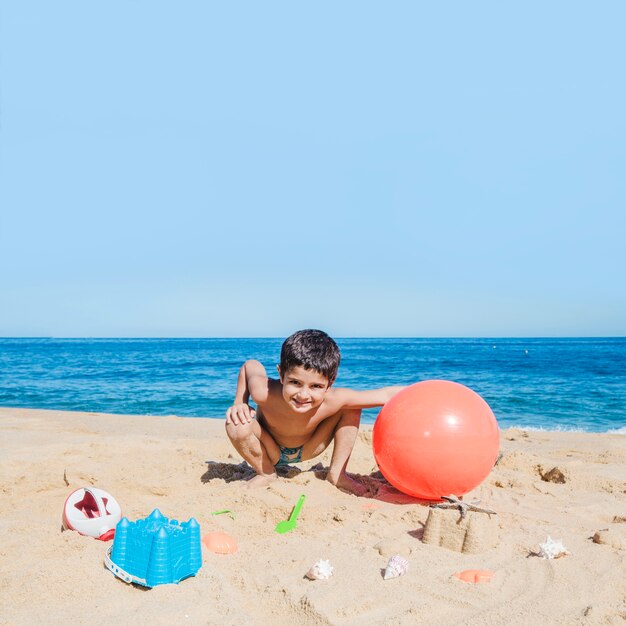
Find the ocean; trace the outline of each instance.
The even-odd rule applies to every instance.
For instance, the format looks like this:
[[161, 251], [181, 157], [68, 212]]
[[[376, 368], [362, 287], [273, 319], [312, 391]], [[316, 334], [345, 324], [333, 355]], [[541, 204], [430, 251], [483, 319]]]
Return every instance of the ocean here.
[[[626, 433], [626, 338], [506, 339], [429, 339], [354, 338], [337, 340], [343, 356], [336, 385], [361, 389], [407, 384], [430, 379], [443, 379], [462, 383], [480, 394], [492, 408], [501, 428], [514, 427], [550, 430]], [[273, 338], [243, 339], [92, 339], [0, 338], [0, 406], [129, 414], [176, 415], [194, 418], [222, 418], [233, 400], [239, 368], [245, 359], [254, 358], [262, 362], [270, 376], [275, 376], [282, 340]], [[366, 410], [362, 421], [373, 424], [379, 409]]]

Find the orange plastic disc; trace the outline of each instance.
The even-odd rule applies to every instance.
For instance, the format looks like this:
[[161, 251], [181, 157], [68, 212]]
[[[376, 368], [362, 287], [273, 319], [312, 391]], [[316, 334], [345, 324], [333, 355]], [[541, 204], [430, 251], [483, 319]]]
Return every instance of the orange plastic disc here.
[[227, 533], [219, 532], [212, 532], [203, 536], [202, 541], [206, 548], [214, 553], [223, 554], [231, 554], [237, 552], [237, 544], [234, 538]]
[[465, 582], [476, 583], [490, 582], [494, 574], [494, 572], [486, 570], [465, 570], [460, 572], [455, 573], [454, 576]]

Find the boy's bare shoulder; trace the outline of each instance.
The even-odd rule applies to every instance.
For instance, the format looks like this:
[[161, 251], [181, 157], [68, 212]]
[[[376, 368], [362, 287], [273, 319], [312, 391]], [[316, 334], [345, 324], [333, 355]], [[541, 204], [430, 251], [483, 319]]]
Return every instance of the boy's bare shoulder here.
[[348, 406], [352, 390], [347, 388], [332, 387], [327, 393], [325, 398], [325, 402], [329, 408], [339, 410]]

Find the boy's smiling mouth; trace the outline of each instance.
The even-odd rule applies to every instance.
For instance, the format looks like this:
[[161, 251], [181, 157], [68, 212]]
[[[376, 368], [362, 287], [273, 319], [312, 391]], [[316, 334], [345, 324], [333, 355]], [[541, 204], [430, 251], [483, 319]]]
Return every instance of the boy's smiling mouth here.
[[293, 404], [294, 404], [296, 408], [301, 408], [309, 406], [313, 403], [311, 400], [304, 401], [300, 401], [294, 398], [293, 400]]

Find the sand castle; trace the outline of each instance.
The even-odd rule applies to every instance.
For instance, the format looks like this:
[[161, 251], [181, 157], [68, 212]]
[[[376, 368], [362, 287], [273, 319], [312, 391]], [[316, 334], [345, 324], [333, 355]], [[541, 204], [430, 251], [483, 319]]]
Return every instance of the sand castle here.
[[495, 546], [498, 541], [499, 529], [498, 522], [488, 514], [475, 511], [469, 511], [462, 515], [456, 512], [439, 508], [431, 508], [425, 526], [422, 541], [426, 544], [435, 545], [459, 552], [472, 554], [481, 553]]

